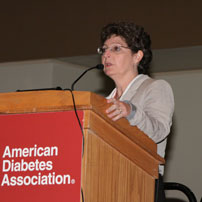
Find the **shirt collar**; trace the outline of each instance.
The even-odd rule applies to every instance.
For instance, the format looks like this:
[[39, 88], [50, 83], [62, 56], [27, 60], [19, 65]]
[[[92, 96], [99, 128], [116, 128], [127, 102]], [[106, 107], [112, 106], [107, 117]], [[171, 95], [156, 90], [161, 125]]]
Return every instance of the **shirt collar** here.
[[[119, 100], [123, 101], [122, 100], [123, 96], [127, 93], [132, 84], [140, 77], [144, 75], [143, 74], [139, 74], [135, 77], [134, 78], [128, 85], [121, 96]], [[115, 88], [107, 98], [108, 99], [112, 98], [116, 95], [117, 89]]]

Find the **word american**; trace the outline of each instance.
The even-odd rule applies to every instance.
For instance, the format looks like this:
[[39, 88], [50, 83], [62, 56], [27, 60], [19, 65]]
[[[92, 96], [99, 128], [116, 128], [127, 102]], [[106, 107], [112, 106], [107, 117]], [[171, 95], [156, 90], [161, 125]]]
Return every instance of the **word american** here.
[[58, 148], [57, 146], [49, 147], [39, 147], [36, 145], [33, 146], [35, 147], [25, 148], [12, 148], [12, 149], [8, 146], [6, 146], [4, 151], [3, 154], [2, 158], [9, 158], [32, 157], [39, 157], [46, 156], [44, 157], [51, 156], [58, 156]]

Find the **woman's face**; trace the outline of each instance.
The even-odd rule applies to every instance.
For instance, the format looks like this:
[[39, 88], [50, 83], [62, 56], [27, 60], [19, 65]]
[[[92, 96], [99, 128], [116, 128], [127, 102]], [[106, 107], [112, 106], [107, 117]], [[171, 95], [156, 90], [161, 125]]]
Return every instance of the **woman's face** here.
[[132, 75], [135, 76], [138, 74], [137, 69], [136, 54], [132, 53], [124, 39], [119, 36], [113, 35], [108, 39], [106, 40], [103, 46], [104, 52], [102, 56], [102, 63], [104, 66], [104, 71], [106, 75], [113, 79], [120, 79], [126, 76], [127, 78], [127, 75], [131, 77]]

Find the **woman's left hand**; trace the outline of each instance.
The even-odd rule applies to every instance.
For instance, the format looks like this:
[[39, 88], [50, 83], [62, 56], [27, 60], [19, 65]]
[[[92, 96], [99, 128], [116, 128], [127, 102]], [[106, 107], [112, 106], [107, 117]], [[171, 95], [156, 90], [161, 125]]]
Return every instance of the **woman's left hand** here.
[[108, 117], [112, 119], [114, 121], [115, 121], [123, 117], [127, 117], [131, 112], [131, 108], [129, 104], [126, 103], [115, 99], [116, 98], [112, 98], [107, 100], [107, 103], [113, 103], [106, 111]]

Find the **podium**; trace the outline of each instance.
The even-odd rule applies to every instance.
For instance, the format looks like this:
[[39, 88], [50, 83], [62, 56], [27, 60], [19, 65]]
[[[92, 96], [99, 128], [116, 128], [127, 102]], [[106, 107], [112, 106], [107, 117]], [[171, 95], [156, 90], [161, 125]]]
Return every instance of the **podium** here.
[[17, 201], [38, 201], [51, 202], [56, 201], [61, 202], [65, 201], [76, 202], [82, 201], [82, 194], [85, 202], [154, 202], [155, 181], [158, 177], [158, 168], [159, 164], [163, 164], [164, 160], [157, 153], [157, 146], [152, 140], [135, 126], [130, 126], [127, 120], [123, 118], [114, 122], [107, 117], [105, 111], [109, 105], [104, 97], [95, 94], [90, 92], [73, 92], [76, 108], [81, 125], [83, 129], [82, 133], [75, 113], [72, 96], [69, 91], [27, 91], [29, 92], [0, 93], [0, 156], [1, 154], [0, 167], [1, 171], [0, 176], [0, 195], [4, 197], [4, 202]]

